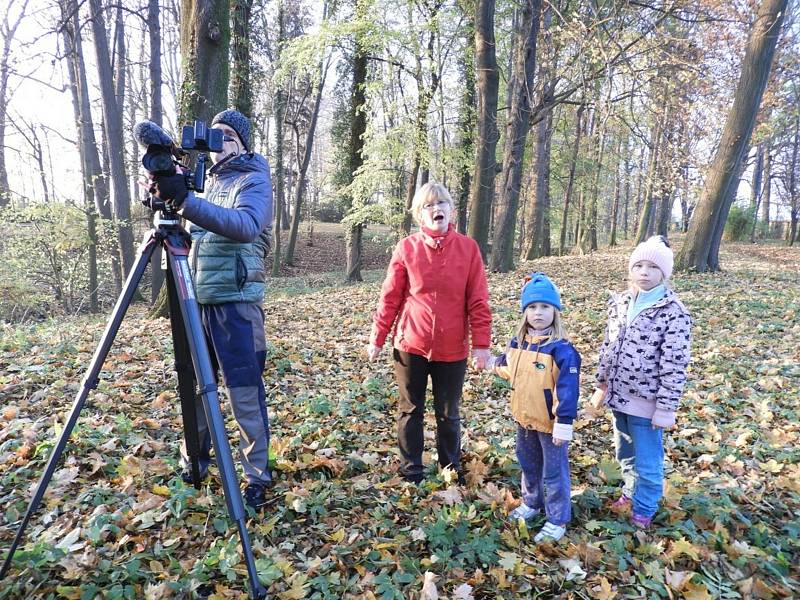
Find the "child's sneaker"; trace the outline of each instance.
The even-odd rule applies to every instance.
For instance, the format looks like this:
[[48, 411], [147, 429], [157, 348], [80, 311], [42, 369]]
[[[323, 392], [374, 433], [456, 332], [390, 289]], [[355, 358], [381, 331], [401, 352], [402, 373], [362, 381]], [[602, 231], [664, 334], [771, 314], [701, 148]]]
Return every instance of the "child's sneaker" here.
[[639, 529], [645, 530], [649, 528], [652, 522], [653, 517], [647, 517], [633, 513], [632, 513], [630, 517], [630, 521], [633, 526]]
[[510, 513], [508, 519], [512, 524], [516, 524], [519, 519], [521, 519], [527, 522], [540, 514], [540, 510], [532, 508], [523, 503]]
[[618, 499], [611, 504], [610, 509], [613, 513], [618, 514], [625, 514], [631, 511], [632, 504], [632, 500], [627, 496], [623, 493]]
[[542, 529], [536, 535], [534, 538], [534, 542], [540, 542], [546, 538], [550, 538], [554, 541], [559, 541], [564, 535], [566, 531], [566, 527], [556, 525], [547, 521]]

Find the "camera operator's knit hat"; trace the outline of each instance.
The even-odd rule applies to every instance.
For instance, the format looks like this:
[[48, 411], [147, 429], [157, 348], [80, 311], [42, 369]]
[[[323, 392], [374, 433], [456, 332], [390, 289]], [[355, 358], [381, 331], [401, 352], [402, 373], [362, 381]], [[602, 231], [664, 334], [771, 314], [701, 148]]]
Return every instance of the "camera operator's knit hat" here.
[[657, 266], [661, 271], [665, 280], [669, 279], [672, 273], [674, 260], [673, 253], [666, 238], [659, 235], [651, 237], [637, 246], [632, 253], [629, 260], [629, 271], [632, 269], [634, 264], [640, 261], [646, 260], [651, 262]]
[[244, 145], [246, 150], [250, 151], [250, 137], [251, 125], [249, 119], [236, 109], [227, 109], [217, 114], [212, 121], [212, 126], [219, 123], [222, 123], [229, 126], [235, 130]]
[[520, 306], [523, 313], [530, 304], [537, 302], [545, 303], [554, 306], [557, 310], [561, 311], [562, 307], [560, 295], [557, 289], [550, 279], [543, 272], [537, 272], [527, 277], [520, 298]]

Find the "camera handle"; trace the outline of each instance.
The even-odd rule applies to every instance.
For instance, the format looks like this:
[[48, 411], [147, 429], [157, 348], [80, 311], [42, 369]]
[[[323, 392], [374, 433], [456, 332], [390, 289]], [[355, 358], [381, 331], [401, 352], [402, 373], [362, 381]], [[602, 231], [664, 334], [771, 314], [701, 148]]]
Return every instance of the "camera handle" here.
[[[199, 394], [207, 420], [229, 515], [237, 526], [250, 583], [250, 596], [254, 599], [266, 598], [266, 591], [259, 581], [245, 520], [246, 514], [222, 414], [220, 409], [216, 382], [201, 322], [200, 312], [188, 263], [189, 237], [174, 213], [167, 212], [165, 216], [158, 210], [154, 220], [155, 227], [146, 235], [137, 252], [137, 258], [113, 310], [73, 403], [72, 408], [50, 456], [44, 472], [22, 520], [0, 571], [0, 580], [4, 579], [10, 568], [14, 554], [33, 515], [38, 508], [90, 391], [97, 388], [101, 369], [148, 263], [156, 248], [161, 245], [167, 253], [167, 278], [170, 316], [184, 423], [184, 433], [190, 458], [194, 486], [199, 488], [200, 481], [198, 464], [199, 448], [196, 415], [195, 380], [200, 382]], [[190, 356], [194, 374], [187, 368]]]

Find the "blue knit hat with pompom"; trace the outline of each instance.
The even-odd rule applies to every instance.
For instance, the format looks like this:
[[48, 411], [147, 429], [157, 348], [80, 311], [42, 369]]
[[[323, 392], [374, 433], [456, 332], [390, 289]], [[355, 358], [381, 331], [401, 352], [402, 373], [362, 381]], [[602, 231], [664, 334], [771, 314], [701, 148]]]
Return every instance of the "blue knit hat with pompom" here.
[[522, 290], [520, 300], [520, 305], [522, 313], [531, 304], [537, 302], [545, 303], [554, 306], [557, 310], [561, 311], [562, 307], [560, 295], [557, 289], [550, 279], [543, 272], [536, 272], [527, 277], [526, 282]]

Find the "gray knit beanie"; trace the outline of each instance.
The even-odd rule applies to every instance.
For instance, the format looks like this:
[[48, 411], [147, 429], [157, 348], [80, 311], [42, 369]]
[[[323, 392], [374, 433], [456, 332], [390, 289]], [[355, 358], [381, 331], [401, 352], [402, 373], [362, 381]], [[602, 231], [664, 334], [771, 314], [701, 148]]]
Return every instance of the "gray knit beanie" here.
[[212, 121], [212, 126], [219, 123], [226, 124], [235, 130], [244, 145], [246, 150], [250, 151], [250, 135], [251, 125], [249, 119], [236, 109], [227, 109], [217, 114]]

